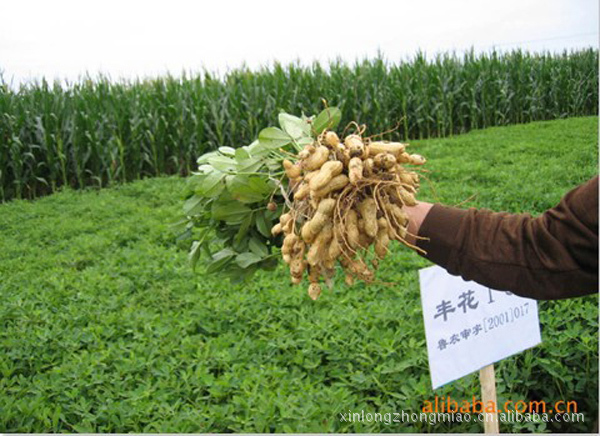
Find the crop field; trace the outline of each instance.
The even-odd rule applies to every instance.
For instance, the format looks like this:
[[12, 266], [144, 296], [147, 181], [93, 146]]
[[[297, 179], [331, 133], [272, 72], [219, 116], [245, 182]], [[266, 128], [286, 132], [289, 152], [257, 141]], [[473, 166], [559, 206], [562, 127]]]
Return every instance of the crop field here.
[[[377, 277], [384, 283], [345, 285], [341, 276], [316, 302], [309, 299], [304, 286], [291, 286], [286, 268], [258, 273], [249, 284], [233, 285], [217, 276], [190, 269], [186, 244], [176, 240], [168, 227], [180, 214], [185, 180], [176, 176], [149, 178], [98, 190], [108, 180], [123, 180], [183, 170], [203, 149], [253, 136], [283, 100], [295, 110], [305, 101], [292, 86], [284, 89], [260, 111], [248, 106], [262, 94], [250, 83], [262, 83], [266, 75], [236, 74], [224, 86], [202, 87], [211, 80], [181, 83], [171, 80], [136, 85], [129, 90], [102, 82], [75, 88], [72, 100], [41, 87], [24, 92], [22, 103], [51, 112], [53, 94], [59, 107], [67, 100], [83, 106], [64, 109], [78, 115], [50, 128], [53, 118], [39, 117], [38, 126], [46, 126], [43, 170], [49, 187], [93, 185], [83, 190], [64, 189], [34, 201], [14, 200], [0, 206], [0, 432], [482, 432], [479, 423], [354, 423], [340, 421], [340, 412], [420, 412], [424, 402], [448, 394], [458, 401], [479, 396], [479, 381], [476, 373], [435, 391], [431, 391], [417, 271], [430, 263], [398, 244], [381, 264]], [[485, 110], [476, 117], [451, 116], [460, 124], [410, 119], [411, 130], [399, 134], [414, 137], [473, 131], [448, 138], [434, 138], [411, 141], [413, 151], [427, 156], [430, 182], [423, 182], [420, 198], [426, 200], [499, 210], [537, 214], [556, 204], [565, 192], [598, 173], [598, 116], [592, 116], [472, 130], [478, 127], [574, 114], [562, 107], [553, 109], [539, 101], [545, 112], [518, 111], [525, 119]], [[585, 417], [585, 423], [501, 423], [501, 432], [590, 431], [598, 415], [598, 296], [539, 303], [543, 344], [496, 364], [498, 400], [574, 400]], [[206, 106], [207, 131], [183, 121], [194, 114], [176, 106], [183, 86], [198, 86], [197, 92], [217, 93], [213, 103], [229, 110], [234, 97], [240, 106], [217, 123], [215, 107]], [[346, 116], [368, 122], [386, 114], [372, 130], [385, 130], [400, 112], [375, 105], [376, 99], [352, 100], [358, 84], [341, 92]], [[373, 65], [331, 71], [277, 70], [266, 83], [276, 88], [289, 79], [315, 86], [311, 74], [369, 74], [370, 92], [382, 92], [383, 84], [374, 79], [379, 67]], [[565, 74], [589, 57], [588, 75], [597, 67], [597, 51], [559, 59], [523, 57], [518, 61], [534, 68], [549, 68], [546, 84], [557, 92], [564, 79], [550, 72], [567, 64]], [[22, 198], [41, 192], [29, 164], [0, 162], [5, 197], [16, 195], [14, 180], [20, 180]], [[52, 151], [61, 142], [53, 129], [68, 129], [75, 124], [90, 127], [75, 130], [81, 157]], [[428, 69], [416, 63], [394, 71], [400, 76], [407, 67], [432, 72], [459, 66], [449, 58]], [[480, 68], [500, 72], [508, 60], [478, 59]], [[144, 143], [132, 139], [148, 130], [160, 135], [154, 155], [147, 136]], [[597, 113], [597, 94], [595, 102], [586, 101], [572, 111]], [[338, 92], [326, 87], [353, 81], [338, 79], [323, 82], [325, 96]], [[112, 107], [114, 112], [88, 111], [94, 104]], [[515, 78], [514, 82], [546, 92], [544, 88]], [[137, 106], [139, 124], [128, 124]], [[411, 115], [438, 113], [430, 107]], [[256, 119], [240, 116], [241, 112], [258, 114]], [[105, 151], [94, 143], [112, 144]], [[530, 104], [530, 93], [520, 104]], [[391, 105], [392, 97], [379, 101]], [[160, 118], [171, 110], [172, 118]]]
[[398, 127], [388, 139], [418, 139], [448, 136], [486, 127], [598, 114], [598, 50], [589, 49], [561, 54], [533, 54], [519, 51], [503, 54], [466, 54], [462, 57], [442, 54], [430, 61], [421, 53], [399, 64], [390, 64], [383, 59], [367, 60], [353, 64], [338, 62], [327, 64], [276, 66], [258, 71], [234, 70], [222, 78], [208, 73], [179, 78], [170, 77], [129, 83], [112, 81], [107, 78], [83, 80], [65, 87], [44, 81], [15, 90], [0, 80], [0, 202], [15, 198], [33, 198], [53, 192], [59, 187], [103, 187], [113, 183], [166, 174], [188, 174], [200, 154], [222, 145], [235, 146], [248, 145], [262, 127], [274, 124], [280, 110], [295, 114], [315, 114], [322, 109], [321, 98], [343, 110], [342, 125], [351, 120], [367, 124], [374, 133]]

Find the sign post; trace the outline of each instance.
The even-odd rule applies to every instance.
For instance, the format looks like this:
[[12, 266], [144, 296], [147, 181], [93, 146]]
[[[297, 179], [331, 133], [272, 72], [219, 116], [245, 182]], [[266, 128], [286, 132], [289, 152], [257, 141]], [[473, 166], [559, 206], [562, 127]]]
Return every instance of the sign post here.
[[[483, 404], [489, 404], [490, 400], [493, 404], [497, 404], [496, 389], [494, 366], [493, 364], [484, 367], [479, 371], [482, 396], [482, 400]], [[491, 413], [485, 413], [484, 430], [485, 434], [498, 434], [499, 430], [498, 413], [495, 411]]]
[[509, 292], [497, 291], [449, 274], [443, 269], [437, 266], [420, 270], [421, 296], [432, 386], [435, 389], [474, 372], [479, 371], [484, 409], [486, 413], [485, 433], [499, 433], [494, 369], [493, 364], [503, 359], [539, 344], [541, 339], [536, 301], [516, 296]]

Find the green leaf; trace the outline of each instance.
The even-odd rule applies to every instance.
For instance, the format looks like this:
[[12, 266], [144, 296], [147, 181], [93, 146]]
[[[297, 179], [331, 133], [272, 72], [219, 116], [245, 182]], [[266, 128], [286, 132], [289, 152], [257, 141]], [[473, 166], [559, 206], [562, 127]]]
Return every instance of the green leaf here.
[[238, 163], [239, 164], [244, 161], [250, 158], [250, 154], [248, 152], [245, 148], [239, 148], [235, 150], [235, 159]]
[[177, 242], [192, 238], [193, 221], [186, 217], [176, 222], [169, 225], [170, 230], [174, 233]]
[[249, 176], [248, 179], [249, 189], [256, 193], [262, 194], [263, 196], [266, 194], [271, 194], [274, 188], [271, 182], [266, 174], [265, 177], [255, 176]]
[[207, 163], [209, 159], [216, 156], [220, 156], [219, 152], [213, 151], [204, 154], [197, 159], [197, 164], [200, 165]]
[[221, 193], [224, 188], [222, 181], [225, 175], [225, 173], [218, 171], [212, 171], [205, 176], [200, 185], [197, 193], [203, 195], [207, 197], [216, 197]]
[[178, 242], [183, 241], [189, 239], [191, 239], [193, 235], [192, 231], [192, 227], [188, 227], [181, 233], [176, 237], [176, 241]]
[[[268, 155], [272, 150], [272, 149], [263, 144], [257, 140], [256, 140], [249, 146], [248, 147], [248, 151], [251, 157], [254, 158], [264, 158], [264, 156]], [[268, 144], [268, 141], [266, 141], [265, 144]]]
[[236, 149], [226, 146], [222, 146], [218, 148], [218, 151], [224, 155], [232, 157], [234, 157], [236, 152]]
[[270, 225], [270, 221], [267, 221], [267, 220], [263, 211], [259, 211], [261, 212], [256, 213], [255, 221], [256, 225], [257, 228], [260, 233], [267, 238], [270, 238], [271, 236], [270, 230], [272, 226]]
[[187, 218], [183, 218], [169, 224], [169, 228], [175, 235], [179, 235], [186, 231], [188, 228], [190, 222]]
[[202, 176], [207, 174], [214, 170], [214, 168], [210, 165], [205, 163], [205, 164], [200, 165], [198, 168], [199, 172], [193, 174], [198, 176]]
[[255, 236], [252, 236], [249, 241], [248, 246], [250, 250], [251, 251], [256, 254], [262, 257], [268, 256], [269, 252], [268, 248], [265, 243]]
[[310, 127], [308, 123], [299, 118], [289, 114], [283, 112], [279, 114], [279, 123], [282, 129], [290, 136], [295, 139], [298, 139], [302, 137], [310, 136]]
[[201, 253], [201, 243], [198, 241], [194, 241], [188, 255], [188, 258], [191, 264], [193, 270], [195, 270], [196, 265]]
[[191, 216], [196, 215], [200, 213], [204, 210], [204, 204], [205, 198], [195, 195], [184, 202], [183, 211], [186, 216]]
[[259, 144], [263, 147], [268, 150], [274, 150], [283, 147], [287, 145], [291, 142], [292, 138], [285, 132], [275, 127], [269, 127], [262, 130], [259, 134]]
[[248, 239], [242, 239], [239, 241], [234, 241], [231, 243], [227, 242], [227, 246], [229, 246], [235, 251], [238, 253], [245, 252], [249, 250], [248, 243]]
[[255, 156], [254, 158], [249, 158], [242, 161], [238, 161], [238, 165], [237, 168], [238, 172], [256, 172], [264, 165], [264, 160]]
[[241, 223], [246, 216], [251, 212], [251, 209], [245, 206], [242, 203], [235, 201], [231, 202], [217, 202], [213, 203], [212, 208], [212, 217], [217, 220], [221, 221], [225, 221], [229, 223]]
[[256, 154], [257, 150], [259, 147], [259, 141], [260, 140], [256, 139], [250, 145], [243, 147], [243, 148], [247, 150], [250, 155], [253, 156]]
[[228, 157], [221, 155], [217, 155], [209, 158], [208, 163], [218, 170], [224, 172], [229, 172], [233, 171], [236, 167], [236, 161]]
[[278, 172], [282, 170], [282, 164], [281, 160], [269, 160], [267, 163], [267, 169], [270, 173], [274, 173]]
[[252, 222], [253, 218], [252, 214], [248, 214], [243, 220], [241, 223], [240, 227], [234, 238], [234, 243], [239, 243], [242, 239], [246, 237], [249, 228]]
[[275, 257], [271, 257], [264, 259], [260, 266], [261, 266], [261, 270], [262, 269], [269, 271], [274, 271], [277, 267], [279, 264], [279, 258]]
[[253, 264], [260, 262], [262, 259], [262, 257], [252, 252], [246, 252], [239, 254], [236, 258], [236, 262], [240, 267], [245, 269], [246, 268]]
[[245, 269], [241, 268], [235, 264], [228, 265], [226, 270], [223, 271], [222, 276], [230, 280], [232, 284], [244, 283], [257, 271], [258, 267], [255, 265], [251, 265]]
[[264, 199], [266, 195], [270, 194], [271, 189], [267, 181], [257, 176], [248, 176], [239, 175], [235, 176], [230, 176], [226, 179], [228, 191], [229, 191], [235, 200], [245, 203], [251, 203], [260, 201]]
[[187, 198], [195, 193], [195, 192], [199, 187], [201, 183], [205, 176], [204, 174], [193, 173], [187, 180], [182, 192], [183, 198]]
[[230, 262], [236, 254], [234, 251], [228, 248], [226, 248], [216, 253], [212, 256], [212, 260], [207, 267], [206, 272], [210, 274], [222, 270], [226, 265], [226, 264]]
[[341, 111], [336, 107], [331, 107], [323, 110], [315, 119], [312, 124], [313, 130], [317, 135], [321, 133], [326, 129], [332, 130], [335, 129], [341, 120]]

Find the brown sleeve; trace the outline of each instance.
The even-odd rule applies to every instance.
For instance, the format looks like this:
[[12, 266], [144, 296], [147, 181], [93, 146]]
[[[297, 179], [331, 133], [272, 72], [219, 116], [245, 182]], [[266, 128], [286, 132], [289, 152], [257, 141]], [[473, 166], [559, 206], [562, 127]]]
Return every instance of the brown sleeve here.
[[487, 210], [469, 209], [465, 210], [437, 205], [433, 206], [424, 220], [418, 233], [429, 240], [419, 240], [418, 246], [428, 253], [423, 256], [445, 268], [450, 274], [462, 276], [466, 280], [471, 280], [494, 289], [510, 291], [522, 296], [541, 300], [569, 298], [598, 292], [598, 176], [566, 194], [557, 206], [535, 218], [528, 214], [495, 213]]

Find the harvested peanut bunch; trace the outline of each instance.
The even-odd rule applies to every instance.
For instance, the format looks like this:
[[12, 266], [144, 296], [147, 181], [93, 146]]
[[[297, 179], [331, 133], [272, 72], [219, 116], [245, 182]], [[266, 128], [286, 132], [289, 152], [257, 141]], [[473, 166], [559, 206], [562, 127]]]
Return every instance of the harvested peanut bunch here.
[[288, 190], [288, 211], [282, 215], [272, 230], [273, 235], [284, 233], [282, 252], [283, 259], [289, 266], [292, 282], [299, 285], [306, 274], [309, 282], [308, 294], [315, 301], [322, 293], [321, 280], [330, 286], [337, 262], [344, 271], [347, 285], [358, 280], [372, 283], [380, 259], [384, 258], [389, 251], [391, 241], [397, 241], [412, 248], [417, 249], [406, 241], [408, 230], [408, 217], [401, 207], [416, 205], [415, 196], [419, 187], [419, 175], [416, 167], [425, 164], [424, 157], [406, 152], [407, 144], [397, 142], [375, 141], [357, 134], [347, 135], [342, 142], [335, 132], [326, 130], [318, 136], [314, 143], [307, 145], [294, 157], [283, 161], [284, 170], [290, 182]]

